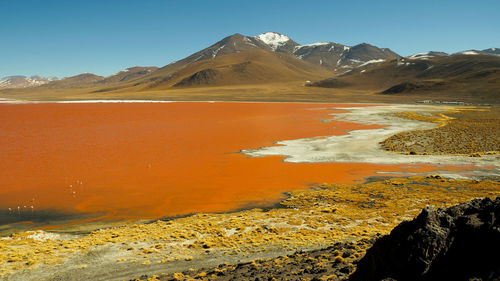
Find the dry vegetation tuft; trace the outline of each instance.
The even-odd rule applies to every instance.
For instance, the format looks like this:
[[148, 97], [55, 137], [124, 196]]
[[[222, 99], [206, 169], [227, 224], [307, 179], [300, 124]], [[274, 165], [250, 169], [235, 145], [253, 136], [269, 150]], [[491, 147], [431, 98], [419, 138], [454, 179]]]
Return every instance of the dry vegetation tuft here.
[[[486, 181], [462, 180], [451, 181], [438, 177], [417, 177], [381, 181], [358, 185], [337, 185], [323, 184], [309, 190], [293, 191], [288, 199], [282, 201], [282, 208], [272, 209], [268, 211], [257, 209], [224, 214], [199, 214], [169, 221], [158, 221], [154, 223], [129, 225], [96, 231], [86, 236], [63, 240], [49, 235], [44, 239], [43, 233], [24, 232], [0, 239], [0, 278], [22, 269], [32, 270], [42, 266], [57, 265], [102, 249], [111, 249], [112, 255], [108, 263], [127, 263], [134, 266], [145, 267], [177, 261], [190, 263], [212, 256], [222, 257], [227, 256], [278, 251], [293, 251], [307, 249], [323, 248], [340, 241], [358, 241], [362, 239], [369, 239], [378, 233], [385, 234], [401, 221], [410, 219], [419, 213], [422, 208], [428, 205], [439, 207], [450, 206], [479, 197], [493, 197], [500, 196], [500, 182]], [[91, 266], [78, 265], [81, 270], [92, 270]], [[61, 270], [55, 266], [52, 270]]]
[[479, 157], [483, 154], [490, 154], [499, 153], [500, 149], [500, 108], [477, 109], [462, 109], [455, 113], [447, 114], [451, 116], [442, 115], [422, 116], [415, 113], [402, 113], [398, 115], [404, 118], [416, 120], [434, 122], [440, 124], [436, 128], [428, 130], [421, 130], [399, 133], [383, 141], [382, 144], [387, 150], [392, 151], [410, 154], [458, 154]]

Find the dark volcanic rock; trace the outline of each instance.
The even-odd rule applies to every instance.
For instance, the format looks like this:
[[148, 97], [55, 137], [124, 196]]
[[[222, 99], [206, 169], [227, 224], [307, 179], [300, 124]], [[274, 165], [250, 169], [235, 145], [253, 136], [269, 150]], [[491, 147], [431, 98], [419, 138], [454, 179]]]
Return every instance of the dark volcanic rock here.
[[201, 85], [207, 85], [214, 81], [216, 78], [220, 76], [220, 72], [216, 70], [210, 69], [205, 69], [200, 71], [199, 71], [175, 84], [174, 87], [188, 86]]
[[420, 81], [416, 82], [405, 82], [395, 85], [384, 91], [379, 94], [384, 94], [391, 95], [389, 94], [409, 93], [411, 92], [420, 90], [421, 91], [430, 91], [436, 88], [441, 87], [446, 85], [447, 84], [443, 82], [427, 81]]
[[349, 280], [361, 280], [365, 281], [386, 279], [393, 280], [500, 280], [500, 196], [494, 201], [488, 198], [482, 200], [477, 199], [467, 203], [444, 209], [435, 210], [430, 207], [425, 208], [419, 216], [412, 221], [404, 222], [393, 229], [390, 235], [380, 238], [367, 252], [364, 258], [359, 263], [356, 271]]

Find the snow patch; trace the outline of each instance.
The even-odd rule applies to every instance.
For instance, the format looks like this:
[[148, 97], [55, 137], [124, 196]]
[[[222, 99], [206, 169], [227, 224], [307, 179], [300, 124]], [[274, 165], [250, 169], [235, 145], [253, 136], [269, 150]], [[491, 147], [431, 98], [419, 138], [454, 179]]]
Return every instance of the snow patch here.
[[424, 52], [420, 53], [417, 53], [410, 56], [407, 58], [416, 59], [426, 59], [434, 57], [434, 56], [429, 53], [431, 52]]
[[[303, 48], [314, 48], [319, 46], [323, 46], [328, 45], [333, 43], [330, 42], [318, 42], [314, 43], [308, 44], [297, 46], [294, 47], [294, 53], [299, 50]], [[333, 46], [331, 47], [330, 47], [329, 51], [333, 49], [335, 47]]]
[[291, 40], [290, 38], [285, 35], [273, 32], [268, 32], [261, 34], [254, 37], [260, 40], [272, 48], [273, 51], [276, 51], [277, 48], [284, 45], [287, 42]]
[[27, 233], [31, 233], [25, 238], [44, 242], [48, 240], [62, 240], [59, 234], [51, 233], [39, 230], [37, 231], [30, 231]]
[[220, 50], [221, 50], [226, 46], [224, 45], [220, 47], [214, 51], [213, 50], [212, 57], [213, 58], [215, 58]]
[[[243, 39], [243, 42], [244, 40], [247, 44], [255, 47], [258, 48], [249, 38], [245, 36]], [[235, 44], [235, 43], [236, 42], [232, 43]]]
[[314, 47], [328, 45], [332, 43], [329, 42], [318, 42], [314, 43], [302, 45], [299, 47]]
[[360, 67], [370, 64], [383, 62], [386, 60], [382, 59], [373, 59], [375, 60], [371, 60], [367, 61], [360, 65], [358, 66]]
[[478, 55], [479, 53], [475, 51], [463, 51], [465, 52], [461, 52], [458, 54], [469, 55]]

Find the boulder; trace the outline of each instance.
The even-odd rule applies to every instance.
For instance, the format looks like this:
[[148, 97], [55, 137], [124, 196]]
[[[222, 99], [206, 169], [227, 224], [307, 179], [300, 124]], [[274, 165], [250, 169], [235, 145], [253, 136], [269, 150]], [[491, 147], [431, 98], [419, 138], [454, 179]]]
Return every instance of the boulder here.
[[349, 280], [355, 281], [388, 280], [500, 280], [500, 196], [493, 200], [489, 198], [473, 200], [469, 202], [451, 207], [436, 210], [431, 207], [425, 208], [414, 220], [404, 222], [393, 229], [389, 235], [384, 236], [377, 240], [358, 264], [357, 269], [351, 276]]

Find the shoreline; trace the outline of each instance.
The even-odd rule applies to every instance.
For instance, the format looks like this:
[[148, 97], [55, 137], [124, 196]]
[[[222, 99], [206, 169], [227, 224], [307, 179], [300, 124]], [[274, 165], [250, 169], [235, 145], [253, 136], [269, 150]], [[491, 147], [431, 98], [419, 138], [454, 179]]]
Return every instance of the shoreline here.
[[[439, 126], [438, 124], [419, 120], [408, 120], [393, 116], [394, 112], [409, 111], [407, 110], [417, 111], [423, 108], [430, 112], [442, 112], [450, 107], [442, 108], [438, 106], [418, 105], [376, 105], [368, 107], [343, 107], [338, 104], [324, 104], [328, 107], [318, 109], [327, 109], [340, 110], [344, 112], [328, 114], [335, 120], [367, 124], [405, 127], [405, 130], [411, 131], [424, 128], [434, 128]], [[321, 155], [333, 152], [327, 146], [331, 143], [338, 145], [338, 139], [347, 138], [347, 142], [354, 143], [360, 141], [350, 137], [353, 133], [366, 134], [379, 130], [386, 135], [394, 135], [401, 131], [384, 128], [379, 129], [349, 131], [347, 135], [319, 137], [304, 139], [299, 139], [280, 141], [274, 146], [260, 148], [255, 150], [241, 150], [240, 153], [255, 157], [263, 157], [273, 155], [277, 155], [286, 157], [282, 161], [293, 163], [310, 163], [337, 162], [356, 163], [349, 159], [339, 159], [313, 160], [297, 161], [293, 159], [294, 155], [281, 154], [288, 144], [299, 142], [299, 146], [304, 144], [307, 146], [309, 142], [324, 142], [327, 150], [320, 150]], [[445, 155], [444, 158], [452, 159], [452, 162], [437, 162], [434, 172], [449, 178], [461, 179], [489, 177], [494, 176], [500, 177], [500, 163], [493, 162], [497, 168], [488, 167], [481, 169], [479, 165], [470, 169], [466, 167], [487, 161], [494, 156], [475, 158], [460, 156], [458, 162], [455, 155]], [[130, 220], [117, 219], [119, 220], [100, 221], [75, 227], [71, 226], [67, 228], [61, 224], [51, 225], [57, 228], [54, 232], [69, 233], [87, 233], [100, 228], [128, 222], [143, 222], [159, 220], [167, 221], [194, 215], [200, 212], [192, 212], [183, 214], [146, 219], [139, 218]], [[372, 147], [368, 154], [375, 152], [391, 155], [382, 162], [376, 162], [376, 164], [394, 164], [394, 157], [405, 159], [426, 158], [425, 162], [412, 161], [402, 162], [398, 164], [436, 164], [436, 156], [428, 155], [415, 156], [405, 155], [384, 151], [380, 148], [379, 139], [373, 139], [370, 134], [368, 138], [374, 148]], [[258, 202], [232, 209], [212, 213], [216, 214], [227, 213], [233, 213], [254, 208], [273, 209], [280, 205], [280, 201], [286, 199], [290, 191], [282, 191], [283, 198], [268, 205], [259, 205]], [[398, 177], [425, 175], [430, 172], [391, 171], [378, 171], [376, 176], [387, 176], [387, 174]], [[461, 167], [456, 170], [447, 170], [446, 165]], [[272, 150], [271, 154], [259, 154], [267, 149]], [[143, 103], [156, 102], [140, 100], [131, 102]], [[352, 153], [360, 153], [357, 145]], [[350, 153], [341, 147], [342, 154]], [[372, 157], [379, 161], [384, 158], [378, 157]], [[97, 101], [85, 101], [85, 103], [93, 103]], [[43, 229], [47, 227], [37, 227], [33, 229]], [[362, 163], [371, 163], [365, 159]], [[389, 125], [383, 123], [390, 120]], [[368, 182], [365, 177], [363, 183]], [[18, 230], [7, 233], [8, 234], [19, 231]], [[312, 154], [307, 150], [307, 155]], [[329, 122], [330, 118], [324, 121]], [[116, 100], [112, 102], [122, 102]], [[387, 109], [391, 109], [389, 114]], [[327, 106], [334, 105], [332, 108]], [[27, 231], [22, 229], [20, 231]]]
[[243, 101], [221, 100], [146, 100], [136, 99], [138, 100], [130, 99], [119, 99], [79, 100], [25, 100], [3, 99], [0, 98], [0, 104], [26, 104], [35, 103], [33, 104], [42, 103], [59, 103], [63, 104], [84, 103], [251, 103], [249, 104], [257, 103], [255, 104], [269, 103], [276, 104], [274, 103], [297, 104], [325, 104], [366, 105], [371, 105], [375, 106], [387, 104], [388, 103], [374, 102], [338, 102], [304, 101]]
[[[36, 277], [45, 280], [60, 278], [67, 280], [80, 280], [85, 277], [94, 280], [120, 280], [134, 278], [146, 274], [180, 272], [194, 267], [207, 268], [226, 262], [237, 263], [262, 258], [281, 256], [303, 250], [323, 249], [337, 242], [354, 242], [371, 237], [378, 233], [385, 234], [402, 221], [410, 219], [428, 204], [438, 207], [451, 205], [478, 197], [492, 197], [500, 195], [500, 182], [481, 182], [462, 180], [447, 180], [437, 176], [397, 178], [356, 185], [335, 185], [323, 184], [314, 188], [290, 192], [290, 197], [280, 202], [282, 208], [269, 210], [255, 209], [223, 214], [204, 213], [167, 221], [158, 221], [147, 224], [133, 224], [99, 230], [76, 238], [48, 232], [36, 232], [20, 233], [7, 238], [0, 238], [0, 248], [6, 257], [0, 271], [0, 277], [6, 277], [10, 280], [24, 280]], [[376, 199], [372, 198], [373, 194], [378, 194]]]
[[[500, 161], [496, 155], [484, 155], [480, 157], [472, 157], [461, 155], [444, 154], [440, 155], [408, 155], [384, 150], [380, 143], [392, 136], [405, 132], [409, 132], [438, 128], [440, 124], [412, 119], [405, 119], [394, 115], [400, 112], [416, 112], [420, 114], [434, 113], [459, 109], [465, 107], [454, 107], [456, 108], [422, 105], [381, 105], [374, 107], [336, 107], [332, 108], [347, 111], [344, 113], [331, 113], [332, 120], [352, 122], [364, 124], [386, 126], [380, 129], [360, 130], [353, 130], [344, 135], [278, 141], [273, 146], [263, 147], [257, 149], [243, 150], [241, 152], [251, 157], [281, 156], [286, 158], [282, 161], [293, 163], [326, 163], [330, 162], [351, 163], [396, 164], [427, 164], [440, 166], [447, 165], [457, 166], [472, 165], [477, 166], [476, 170], [483, 168], [492, 167], [488, 171], [488, 175], [500, 176]], [[475, 172], [479, 176], [483, 176], [483, 172]], [[473, 177], [475, 173], [471, 173], [468, 177]], [[450, 173], [451, 176], [457, 173]]]

